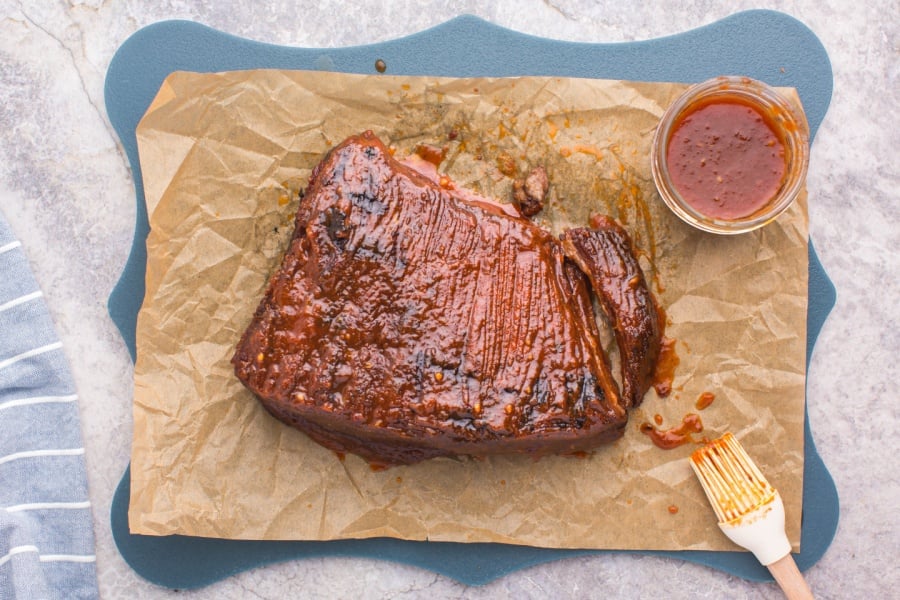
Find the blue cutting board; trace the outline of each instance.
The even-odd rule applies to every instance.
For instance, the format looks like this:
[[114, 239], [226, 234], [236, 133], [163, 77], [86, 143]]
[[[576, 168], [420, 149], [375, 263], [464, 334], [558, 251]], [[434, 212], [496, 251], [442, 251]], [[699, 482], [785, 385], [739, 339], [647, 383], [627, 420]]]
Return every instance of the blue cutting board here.
[[[613, 44], [571, 43], [538, 38], [498, 27], [473, 16], [461, 16], [431, 29], [401, 39], [364, 46], [333, 49], [288, 48], [241, 39], [192, 22], [168, 21], [148, 26], [127, 39], [112, 59], [105, 83], [106, 109], [127, 153], [135, 180], [137, 209], [134, 243], [123, 273], [109, 300], [109, 311], [134, 359], [136, 319], [143, 298], [148, 222], [134, 130], [166, 76], [177, 70], [208, 72], [262, 68], [317, 70], [374, 74], [376, 60], [382, 59], [391, 75], [482, 76], [548, 75], [648, 81], [698, 82], [720, 74], [740, 74], [799, 90], [813, 137], [826, 114], [832, 91], [832, 72], [827, 53], [815, 35], [800, 22], [785, 14], [759, 10], [739, 13], [702, 28], [656, 40]], [[111, 521], [113, 536], [123, 557], [141, 576], [161, 586], [184, 589], [203, 586], [244, 570], [278, 561], [321, 556], [360, 556], [402, 562], [430, 569], [470, 585], [482, 584], [521, 568], [548, 561], [609, 551], [548, 549], [485, 543], [418, 542], [384, 538], [320, 542], [242, 541], [179, 536], [156, 537], [130, 534], [127, 521], [131, 473], [127, 469], [112, 500]], [[809, 568], [824, 554], [836, 531], [840, 507], [835, 486], [815, 447], [806, 421], [801, 552], [794, 556], [801, 571]], [[701, 563], [750, 580], [772, 580], [769, 574], [748, 552], [668, 551], [643, 553]], [[807, 360], [837, 295], [810, 245]]]

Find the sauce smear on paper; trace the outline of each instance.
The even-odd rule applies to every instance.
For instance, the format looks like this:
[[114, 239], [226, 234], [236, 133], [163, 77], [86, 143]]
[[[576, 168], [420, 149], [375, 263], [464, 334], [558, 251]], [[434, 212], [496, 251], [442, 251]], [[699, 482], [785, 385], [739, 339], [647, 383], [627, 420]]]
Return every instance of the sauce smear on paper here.
[[710, 392], [703, 392], [698, 398], [695, 404], [696, 410], [703, 410], [707, 408], [712, 404], [715, 399], [715, 395]]
[[660, 346], [660, 350], [653, 378], [652, 384], [657, 394], [661, 397], [666, 397], [671, 393], [675, 370], [680, 361], [675, 349], [675, 340], [673, 339], [664, 337], [661, 341]]
[[699, 415], [692, 413], [685, 415], [680, 425], [676, 427], [664, 430], [656, 427], [650, 423], [646, 422], [640, 425], [640, 431], [651, 438], [652, 442], [659, 448], [667, 450], [675, 448], [688, 443], [700, 443], [705, 440], [695, 440], [691, 434], [703, 432], [703, 425]]

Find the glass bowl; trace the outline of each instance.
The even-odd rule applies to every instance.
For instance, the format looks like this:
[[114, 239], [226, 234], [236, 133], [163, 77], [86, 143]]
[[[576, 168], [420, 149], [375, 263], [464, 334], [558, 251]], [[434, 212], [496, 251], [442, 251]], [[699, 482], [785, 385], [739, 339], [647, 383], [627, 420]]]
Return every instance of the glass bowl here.
[[779, 92], [764, 83], [746, 77], [722, 76], [695, 85], [686, 90], [665, 112], [654, 135], [651, 159], [652, 174], [661, 198], [676, 215], [697, 229], [720, 234], [736, 234], [755, 230], [774, 220], [792, 204], [803, 188], [809, 160], [808, 127], [806, 121]]

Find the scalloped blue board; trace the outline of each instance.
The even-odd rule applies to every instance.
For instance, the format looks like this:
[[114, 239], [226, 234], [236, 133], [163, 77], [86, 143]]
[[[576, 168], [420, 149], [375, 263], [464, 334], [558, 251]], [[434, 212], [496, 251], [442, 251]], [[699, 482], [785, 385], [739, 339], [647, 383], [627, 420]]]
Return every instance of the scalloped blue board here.
[[[388, 74], [450, 76], [455, 77], [545, 75], [652, 81], [698, 82], [720, 74], [740, 74], [799, 90], [813, 138], [828, 108], [832, 91], [832, 72], [827, 53], [815, 35], [802, 23], [782, 13], [758, 10], [739, 13], [710, 25], [677, 35], [648, 41], [610, 44], [573, 43], [542, 39], [495, 26], [473, 16], [461, 16], [429, 30], [400, 39], [371, 45], [336, 49], [289, 48], [244, 40], [189, 21], [165, 21], [139, 30], [124, 43], [112, 59], [105, 83], [106, 110], [125, 148], [135, 179], [137, 210], [134, 244], [123, 273], [109, 300], [109, 311], [134, 359], [136, 319], [143, 298], [146, 261], [145, 239], [149, 230], [134, 130], [166, 76], [177, 70], [204, 72], [265, 68], [316, 70], [375, 74], [375, 60], [384, 60]], [[384, 538], [319, 542], [238, 541], [180, 536], [156, 537], [130, 534], [127, 521], [131, 473], [127, 469], [114, 495], [111, 513], [112, 534], [124, 559], [139, 575], [161, 586], [184, 589], [203, 586], [251, 568], [279, 561], [319, 556], [360, 556], [401, 562], [429, 569], [470, 585], [482, 584], [521, 568], [548, 561], [609, 551], [547, 549], [488, 543], [470, 544], [408, 541]], [[839, 513], [838, 495], [832, 479], [816, 450], [806, 421], [802, 532], [802, 551], [794, 556], [801, 571], [810, 567], [824, 554], [836, 531]], [[641, 553], [698, 562], [749, 580], [771, 581], [769, 573], [747, 552], [668, 551]], [[807, 363], [820, 330], [835, 301], [836, 293], [810, 243]]]

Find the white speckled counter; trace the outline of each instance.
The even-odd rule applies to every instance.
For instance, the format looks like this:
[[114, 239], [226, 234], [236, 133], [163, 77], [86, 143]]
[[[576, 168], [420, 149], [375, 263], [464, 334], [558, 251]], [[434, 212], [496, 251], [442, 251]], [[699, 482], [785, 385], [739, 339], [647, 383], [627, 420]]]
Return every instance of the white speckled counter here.
[[401, 37], [467, 12], [517, 31], [565, 40], [611, 42], [653, 38], [691, 29], [747, 8], [770, 8], [791, 14], [815, 31], [829, 53], [835, 77], [832, 104], [814, 142], [809, 177], [811, 234], [822, 263], [837, 289], [838, 301], [819, 338], [808, 375], [809, 415], [817, 447], [837, 484], [843, 510], [836, 537], [825, 557], [806, 574], [812, 588], [821, 598], [890, 597], [900, 586], [900, 570], [886, 567], [900, 551], [900, 528], [894, 515], [900, 508], [900, 477], [891, 460], [900, 450], [897, 370], [894, 355], [900, 347], [895, 299], [899, 294], [897, 249], [900, 245], [900, 173], [893, 143], [900, 126], [897, 40], [900, 36], [900, 13], [894, 0], [881, 0], [869, 4], [811, 0], [751, 3], [735, 0], [717, 4], [651, 3], [636, 9], [630, 3], [582, 0], [550, 2], [501, 0], [488, 7], [476, 1], [378, 3], [361, 1], [243, 3], [120, 1], [0, 2], [0, 207], [25, 248], [55, 320], [79, 390], [97, 542], [97, 568], [103, 598], [464, 597], [779, 598], [775, 584], [750, 583], [704, 567], [673, 560], [617, 554], [568, 560], [536, 566], [475, 589], [417, 568], [370, 560], [336, 558], [296, 561], [247, 572], [204, 589], [178, 593], [151, 585], [135, 574], [119, 556], [110, 534], [109, 513], [113, 492], [128, 461], [131, 432], [131, 360], [105, 309], [130, 247], [134, 222], [134, 192], [128, 163], [104, 111], [103, 84], [109, 62], [119, 45], [138, 29], [159, 20], [185, 17], [246, 38], [311, 48], [353, 45]]

